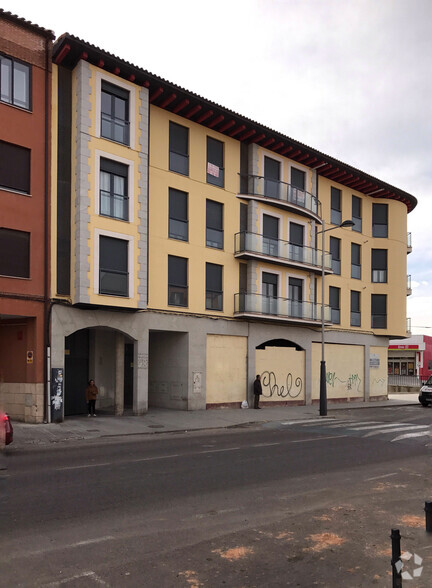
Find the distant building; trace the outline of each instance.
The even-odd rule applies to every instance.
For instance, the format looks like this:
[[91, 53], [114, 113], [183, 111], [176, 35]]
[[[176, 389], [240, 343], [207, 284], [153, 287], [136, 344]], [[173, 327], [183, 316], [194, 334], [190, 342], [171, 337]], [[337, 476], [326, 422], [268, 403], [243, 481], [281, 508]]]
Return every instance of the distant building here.
[[0, 401], [14, 418], [31, 422], [41, 422], [47, 410], [45, 387], [47, 380], [47, 361], [49, 306], [49, 257], [50, 172], [51, 126], [51, 53], [53, 33], [0, 9], [0, 270]]
[[423, 381], [427, 380], [432, 374], [432, 336], [419, 335], [415, 335], [401, 341], [399, 340], [390, 340], [388, 351], [388, 369], [389, 381], [396, 382], [399, 377], [413, 376]]

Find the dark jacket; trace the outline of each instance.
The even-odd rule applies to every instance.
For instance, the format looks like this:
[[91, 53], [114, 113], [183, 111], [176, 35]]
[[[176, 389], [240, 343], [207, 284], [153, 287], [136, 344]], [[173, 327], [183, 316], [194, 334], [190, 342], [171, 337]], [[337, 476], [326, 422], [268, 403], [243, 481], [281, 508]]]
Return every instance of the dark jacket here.
[[257, 395], [261, 395], [262, 393], [262, 388], [261, 381], [257, 379], [254, 382], [254, 394]]

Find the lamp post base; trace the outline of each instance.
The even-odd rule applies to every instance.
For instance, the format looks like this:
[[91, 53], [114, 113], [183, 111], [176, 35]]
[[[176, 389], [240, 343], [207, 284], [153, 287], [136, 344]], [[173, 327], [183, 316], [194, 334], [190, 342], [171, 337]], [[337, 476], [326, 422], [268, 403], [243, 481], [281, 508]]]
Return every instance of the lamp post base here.
[[326, 378], [326, 365], [325, 361], [321, 361], [320, 366], [320, 416], [327, 416], [327, 399]]

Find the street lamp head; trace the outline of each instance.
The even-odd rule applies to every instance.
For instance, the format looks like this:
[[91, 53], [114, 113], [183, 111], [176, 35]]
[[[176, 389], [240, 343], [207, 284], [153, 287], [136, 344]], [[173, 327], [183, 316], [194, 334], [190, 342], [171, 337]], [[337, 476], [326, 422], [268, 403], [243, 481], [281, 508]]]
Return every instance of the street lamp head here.
[[352, 220], [345, 220], [338, 226], [341, 227], [351, 227], [355, 225], [355, 222]]

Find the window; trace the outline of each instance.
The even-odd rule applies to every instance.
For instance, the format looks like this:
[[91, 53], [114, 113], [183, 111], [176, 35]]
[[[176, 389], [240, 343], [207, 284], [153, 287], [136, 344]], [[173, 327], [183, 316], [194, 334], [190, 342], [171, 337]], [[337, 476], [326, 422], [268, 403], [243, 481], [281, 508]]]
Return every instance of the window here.
[[373, 237], [388, 238], [388, 204], [380, 204], [374, 203], [372, 206], [372, 233]]
[[273, 159], [265, 156], [264, 159], [264, 195], [268, 197], [273, 198], [280, 199], [280, 162]]
[[206, 309], [211, 310], [223, 310], [223, 299], [222, 276], [222, 266], [210, 263], [206, 263]]
[[206, 246], [221, 249], [223, 248], [223, 204], [210, 200], [206, 200]]
[[273, 256], [278, 256], [278, 245], [279, 223], [279, 219], [275, 217], [269, 215], [263, 214], [263, 253]]
[[290, 316], [300, 318], [302, 317], [302, 311], [303, 289], [303, 280], [298, 278], [289, 277], [289, 289], [288, 296], [290, 303]]
[[350, 325], [360, 327], [361, 325], [361, 321], [360, 298], [360, 291], [351, 291], [351, 304], [350, 321]]
[[188, 307], [188, 287], [187, 270], [188, 260], [184, 258], [173, 256], [168, 256], [168, 305]]
[[117, 86], [102, 81], [101, 92], [101, 136], [108, 139], [127, 145], [129, 145], [129, 92]]
[[7, 142], [0, 141], [0, 188], [5, 188], [28, 194], [30, 193], [30, 150]]
[[383, 294], [371, 294], [371, 327], [378, 329], [387, 329], [387, 296]]
[[185, 175], [189, 175], [189, 129], [171, 122], [169, 124], [169, 170]]
[[29, 110], [31, 107], [31, 67], [8, 56], [0, 55], [0, 101]]
[[333, 224], [340, 225], [342, 221], [341, 208], [341, 192], [338, 188], [331, 187], [331, 223]]
[[169, 188], [169, 237], [175, 239], [186, 241], [188, 240], [188, 193], [171, 188]]
[[118, 219], [125, 220], [129, 219], [128, 179], [128, 166], [108, 159], [100, 158], [100, 214], [106, 216]]
[[361, 216], [362, 208], [362, 199], [353, 195], [352, 198], [352, 219], [354, 223], [352, 230], [359, 232], [362, 232], [362, 214]]
[[361, 246], [355, 243], [351, 243], [351, 277], [357, 279], [361, 279]]
[[290, 182], [292, 187], [299, 189], [303, 191], [305, 190], [305, 172], [296, 168], [292, 167], [291, 170], [291, 178]]
[[387, 249], [372, 249], [371, 254], [371, 266], [372, 270], [371, 281], [377, 283], [387, 283]]
[[262, 310], [263, 314], [277, 314], [277, 304], [278, 282], [278, 275], [266, 272], [262, 272]]
[[100, 294], [104, 294], [127, 297], [129, 295], [128, 250], [128, 241], [110, 237], [100, 236], [99, 247], [99, 290]]
[[30, 278], [30, 269], [29, 265], [30, 259], [30, 233], [4, 228], [0, 228], [0, 275], [23, 278]]
[[291, 222], [289, 226], [290, 258], [295, 261], [303, 262], [303, 258], [304, 232], [304, 226], [293, 222]]
[[340, 244], [340, 238], [330, 237], [330, 251], [332, 258], [332, 269], [334, 273], [340, 275], [341, 273], [341, 267]]
[[332, 323], [336, 324], [340, 324], [340, 288], [329, 286], [329, 302], [331, 309], [331, 319]]
[[207, 168], [206, 172], [207, 176], [206, 182], [220, 187], [224, 187], [224, 144], [221, 142], [210, 137], [207, 137]]

